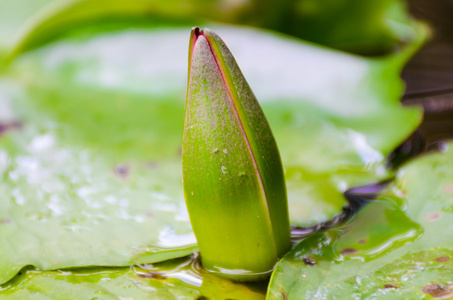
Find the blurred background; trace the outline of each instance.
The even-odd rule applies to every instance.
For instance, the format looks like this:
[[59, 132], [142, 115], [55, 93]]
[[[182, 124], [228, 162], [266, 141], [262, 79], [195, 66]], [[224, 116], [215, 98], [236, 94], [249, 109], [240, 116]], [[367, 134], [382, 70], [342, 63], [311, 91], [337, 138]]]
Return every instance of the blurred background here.
[[[401, 76], [407, 84], [402, 103], [409, 105], [422, 105], [427, 114], [421, 130], [426, 135], [438, 137], [449, 136], [453, 123], [452, 103], [453, 81], [453, 0], [438, 0], [434, 1], [414, 0], [401, 1], [383, 0], [369, 2], [363, 1], [329, 0], [320, 1], [310, 0], [259, 1], [255, 0], [225, 0], [211, 1], [207, 0], [185, 1], [178, 0], [161, 3], [157, 1], [135, 0], [131, 2], [128, 9], [121, 8], [123, 1], [93, 1], [23, 0], [15, 1], [1, 0], [0, 5], [0, 52], [7, 53], [30, 22], [44, 7], [66, 3], [83, 3], [85, 7], [54, 19], [61, 27], [42, 27], [47, 31], [44, 36], [32, 38], [44, 39], [40, 42], [50, 41], [72, 26], [88, 26], [100, 21], [99, 14], [105, 21], [113, 16], [117, 22], [121, 20], [127, 22], [133, 17], [137, 23], [137, 15], [141, 15], [142, 21], [151, 15], [171, 16], [178, 22], [197, 19], [249, 25], [272, 29], [313, 42], [346, 51], [363, 55], [380, 55], [390, 51], [405, 40], [390, 29], [390, 25], [382, 22], [389, 15], [395, 20], [407, 18], [403, 12], [406, 5], [411, 15], [430, 24], [432, 30], [430, 39], [405, 67]], [[81, 24], [77, 19], [84, 20]]]
[[410, 12], [413, 16], [429, 23], [432, 29], [432, 34], [431, 38], [428, 42], [409, 62], [405, 67], [402, 73], [402, 77], [406, 83], [406, 91], [402, 101], [407, 105], [422, 105], [425, 111], [425, 119], [420, 129], [423, 134], [428, 137], [428, 143], [447, 137], [451, 139], [453, 128], [453, 11], [453, 1], [449, 0], [430, 1], [416, 0], [408, 1]]

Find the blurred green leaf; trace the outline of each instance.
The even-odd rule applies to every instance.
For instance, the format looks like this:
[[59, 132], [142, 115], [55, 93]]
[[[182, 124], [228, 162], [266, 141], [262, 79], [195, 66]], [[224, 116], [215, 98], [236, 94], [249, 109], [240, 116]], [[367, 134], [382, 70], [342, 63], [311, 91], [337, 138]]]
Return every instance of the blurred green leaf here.
[[[175, 0], [169, 1], [147, 0], [74, 0], [57, 1], [47, 6], [42, 5], [46, 0], [39, 0], [35, 7], [41, 5], [42, 9], [22, 26], [10, 54], [10, 58], [65, 35], [70, 31], [82, 27], [104, 26], [108, 23], [122, 22], [127, 25], [138, 22], [144, 23], [151, 18], [163, 17], [177, 20], [182, 18], [197, 23], [204, 19], [214, 21], [257, 26], [279, 31], [313, 42], [356, 53], [371, 55], [380, 55], [391, 52], [415, 38], [402, 0], [378, 0], [372, 1], [338, 0], [298, 0], [272, 1], [242, 0], [238, 1], [218, 0]], [[9, 19], [15, 15], [14, 5], [4, 10]], [[12, 24], [19, 25], [20, 15]]]
[[[411, 40], [414, 37], [409, 34], [411, 30], [408, 26], [409, 18], [406, 12], [405, 1], [386, 0], [370, 1], [340, 0], [287, 0], [273, 5], [278, 7], [279, 14], [275, 13], [276, 9], [265, 10], [261, 15], [256, 14], [258, 18], [262, 18], [260, 23], [265, 27], [275, 29], [298, 37], [303, 39], [338, 49], [366, 55], [381, 55], [389, 52]], [[258, 4], [264, 5], [259, 1], [253, 1]], [[265, 18], [272, 21], [264, 21]]]
[[24, 25], [11, 52], [11, 58], [17, 55], [53, 40], [81, 27], [88, 27], [105, 26], [105, 24], [120, 23], [127, 27], [137, 23], [145, 23], [152, 18], [161, 18], [172, 19], [175, 24], [182, 19], [188, 19], [194, 22], [200, 22], [200, 18], [216, 15], [216, 20], [225, 21], [238, 9], [237, 4], [244, 5], [240, 0], [236, 5], [223, 0], [215, 1], [191, 0], [175, 0], [169, 1], [147, 0], [68, 0], [56, 2], [51, 5], [45, 6]]
[[0, 2], [0, 58], [1, 58], [7, 55], [17, 41], [18, 36], [21, 29], [27, 21], [29, 19], [38, 11], [50, 3], [58, 1], [56, 0], [36, 0], [32, 1], [24, 0], [4, 0]]
[[305, 239], [280, 261], [271, 281], [269, 299], [292, 299], [311, 299], [315, 298], [342, 299], [350, 297], [380, 299], [431, 299], [431, 295], [445, 300], [453, 295], [452, 277], [453, 267], [453, 243], [450, 237], [453, 229], [452, 217], [453, 205], [451, 194], [453, 193], [453, 151], [449, 143], [449, 150], [445, 153], [430, 154], [409, 163], [401, 169], [395, 182], [384, 194], [361, 210], [351, 222], [323, 233], [319, 233]]

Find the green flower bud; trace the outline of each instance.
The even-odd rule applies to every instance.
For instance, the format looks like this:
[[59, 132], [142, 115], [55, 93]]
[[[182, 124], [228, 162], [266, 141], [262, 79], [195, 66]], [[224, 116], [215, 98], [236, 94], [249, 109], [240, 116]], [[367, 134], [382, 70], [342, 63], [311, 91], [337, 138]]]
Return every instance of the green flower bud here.
[[242, 281], [262, 279], [268, 277], [277, 261], [291, 246], [286, 189], [280, 155], [269, 125], [260, 106], [231, 53], [219, 36], [207, 29], [194, 28], [191, 33], [189, 55], [189, 74], [183, 138], [182, 157], [184, 193], [191, 221], [198, 243], [204, 268], [225, 277]]

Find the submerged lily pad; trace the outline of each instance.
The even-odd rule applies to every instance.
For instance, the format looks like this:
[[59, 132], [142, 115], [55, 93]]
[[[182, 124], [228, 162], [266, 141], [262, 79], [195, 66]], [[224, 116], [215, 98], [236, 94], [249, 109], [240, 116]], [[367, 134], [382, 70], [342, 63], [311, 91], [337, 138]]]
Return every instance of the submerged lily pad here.
[[[318, 233], [305, 239], [279, 262], [271, 280], [269, 299], [344, 299], [352, 296], [361, 299], [421, 299], [434, 297], [445, 299], [453, 296], [452, 276], [453, 272], [453, 243], [451, 239], [453, 208], [452, 194], [453, 190], [453, 144], [449, 143], [449, 150], [445, 153], [430, 154], [409, 163], [401, 169], [395, 182], [378, 199], [368, 204], [348, 223], [322, 233]], [[304, 263], [308, 259], [316, 261], [316, 265]]]
[[236, 299], [261, 300], [265, 298], [266, 282], [243, 284], [220, 278], [201, 269], [197, 257], [186, 257], [157, 264], [118, 268], [104, 268], [98, 267], [92, 268], [50, 271], [39, 271], [32, 268], [26, 268], [11, 281], [1, 286], [0, 291], [0, 299], [124, 299], [196, 299], [200, 300], [213, 299]]
[[[0, 190], [7, 200], [1, 202], [1, 220], [0, 237], [7, 242], [0, 244], [0, 282], [8, 281], [21, 267], [31, 264], [44, 270], [91, 265], [129, 265], [133, 263], [155, 262], [188, 254], [196, 250], [182, 195], [180, 153], [186, 80], [188, 27], [142, 28], [114, 31], [105, 34], [81, 32], [25, 55], [12, 64], [1, 80], [0, 124], [22, 123], [21, 128], [5, 130], [0, 138]], [[364, 58], [331, 50], [260, 30], [214, 25], [214, 29], [226, 40], [262, 105], [277, 140], [286, 172], [292, 224], [300, 225], [312, 224], [329, 218], [338, 213], [346, 202], [342, 194], [350, 186], [383, 179], [390, 176], [384, 167], [386, 155], [411, 133], [420, 121], [421, 111], [415, 108], [403, 108], [397, 103], [403, 87], [398, 75], [403, 64], [424, 40], [424, 29], [413, 23], [411, 36], [417, 37], [403, 51], [382, 58]]]

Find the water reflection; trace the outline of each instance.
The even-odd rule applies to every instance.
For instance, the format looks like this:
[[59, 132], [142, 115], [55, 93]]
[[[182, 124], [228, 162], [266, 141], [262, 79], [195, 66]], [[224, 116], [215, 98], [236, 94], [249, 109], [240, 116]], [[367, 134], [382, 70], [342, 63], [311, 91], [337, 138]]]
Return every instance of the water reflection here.
[[206, 297], [211, 297], [211, 295], [220, 294], [227, 296], [227, 294], [234, 293], [243, 298], [249, 296], [254, 299], [264, 299], [266, 292], [268, 281], [250, 282], [247, 283], [231, 281], [217, 276], [207, 271], [202, 267], [199, 252], [190, 256], [170, 261], [153, 264], [146, 264], [133, 267], [134, 272], [139, 278], [160, 280], [164, 284], [171, 284], [178, 280], [177, 286], [182, 284], [188, 287], [196, 288], [200, 291], [201, 295], [206, 295]]

